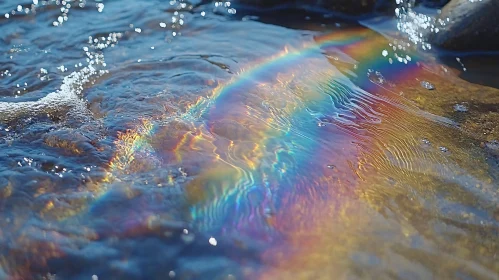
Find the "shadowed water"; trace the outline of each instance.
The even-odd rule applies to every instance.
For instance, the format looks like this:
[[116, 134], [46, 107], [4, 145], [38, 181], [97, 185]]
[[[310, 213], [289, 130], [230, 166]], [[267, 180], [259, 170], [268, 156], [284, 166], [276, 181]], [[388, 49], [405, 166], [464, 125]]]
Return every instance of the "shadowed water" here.
[[499, 211], [498, 206], [499, 150], [497, 125], [499, 90], [460, 79], [475, 76], [481, 69], [464, 71], [468, 57], [447, 62], [453, 55], [427, 51], [397, 32], [396, 21], [388, 17], [359, 23], [341, 21], [315, 14], [308, 19], [278, 25], [262, 17], [246, 15], [227, 2], [209, 3], [168, 1], [37, 1], [19, 6], [17, 1], [0, 2], [0, 41], [0, 279], [469, 279], [497, 279], [499, 271]]

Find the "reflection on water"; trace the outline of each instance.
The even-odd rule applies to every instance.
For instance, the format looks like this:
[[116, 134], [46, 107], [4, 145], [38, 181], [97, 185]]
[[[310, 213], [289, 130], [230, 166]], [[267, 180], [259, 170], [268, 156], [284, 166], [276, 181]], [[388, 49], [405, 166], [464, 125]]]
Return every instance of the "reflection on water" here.
[[[387, 38], [367, 28], [352, 23], [316, 25], [306, 22], [300, 30], [260, 22], [254, 17], [231, 18], [236, 9], [226, 4], [149, 1], [98, 1], [42, 1], [20, 7], [8, 0], [0, 8], [8, 14], [1, 19], [0, 102], [0, 278], [15, 279], [350, 279], [362, 278], [453, 279], [496, 279], [499, 268], [498, 244], [499, 212], [498, 206], [499, 152], [495, 125], [499, 90], [469, 83], [458, 78], [459, 71], [439, 63], [434, 53], [418, 52], [401, 38]], [[455, 110], [456, 104], [465, 106], [468, 110]]]

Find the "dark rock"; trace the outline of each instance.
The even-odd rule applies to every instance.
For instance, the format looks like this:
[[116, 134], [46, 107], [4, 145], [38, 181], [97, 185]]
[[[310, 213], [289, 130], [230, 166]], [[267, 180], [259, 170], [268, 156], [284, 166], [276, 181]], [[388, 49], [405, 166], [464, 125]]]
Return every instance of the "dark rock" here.
[[[362, 16], [377, 13], [387, 13], [394, 14], [394, 9], [397, 7], [396, 0], [238, 0], [233, 2], [237, 5], [240, 4], [261, 9], [274, 9], [285, 8], [309, 10], [324, 10], [350, 16]], [[432, 8], [440, 8], [450, 1], [448, 0], [416, 0], [415, 5], [423, 5]]]
[[431, 8], [440, 8], [447, 4], [450, 1], [448, 0], [419, 0], [421, 1], [416, 1], [416, 3], [420, 3], [421, 4], [424, 6]]
[[388, 7], [393, 8], [395, 7], [395, 1], [387, 0], [329, 0], [331, 1], [323, 0], [240, 0], [235, 2], [240, 4], [262, 8], [289, 8], [311, 10], [327, 10], [333, 12], [337, 12], [341, 14], [357, 16], [372, 13], [378, 11], [386, 11]]
[[[451, 0], [442, 10], [438, 19], [443, 21], [445, 24], [438, 33], [431, 33], [429, 36], [429, 42], [436, 46], [450, 50], [469, 51], [481, 50], [486, 51], [499, 51], [499, 0], [484, 0], [472, 2], [469, 0]], [[446, 21], [449, 17], [449, 22]]]

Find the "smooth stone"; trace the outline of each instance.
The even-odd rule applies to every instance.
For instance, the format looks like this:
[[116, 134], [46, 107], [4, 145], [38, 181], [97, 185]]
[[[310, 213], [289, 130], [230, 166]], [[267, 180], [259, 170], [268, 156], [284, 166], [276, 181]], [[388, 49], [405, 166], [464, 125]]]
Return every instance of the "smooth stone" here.
[[[484, 0], [472, 2], [469, 0], [451, 0], [442, 10], [438, 18], [446, 23], [446, 26], [442, 27], [438, 33], [430, 33], [428, 37], [430, 43], [434, 45], [448, 50], [467, 51], [499, 51], [499, 0]], [[449, 22], [446, 21], [449, 17]]]

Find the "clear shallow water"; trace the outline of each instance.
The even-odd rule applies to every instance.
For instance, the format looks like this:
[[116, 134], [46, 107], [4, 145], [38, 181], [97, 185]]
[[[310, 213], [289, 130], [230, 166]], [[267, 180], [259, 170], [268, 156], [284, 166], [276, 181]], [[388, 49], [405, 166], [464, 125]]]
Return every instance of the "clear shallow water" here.
[[[374, 278], [426, 279], [431, 278], [496, 279], [498, 271], [498, 155], [492, 116], [478, 113], [496, 110], [498, 90], [460, 80], [461, 63], [454, 69], [439, 62], [434, 53], [414, 51], [400, 38], [388, 38], [358, 24], [313, 18], [287, 27], [254, 17], [233, 16], [233, 7], [156, 1], [68, 2], [67, 11], [58, 2], [38, 3], [35, 12], [17, 12], [17, 1], [1, 2], [0, 9], [10, 16], [1, 18], [0, 102], [0, 163], [0, 279], [92, 279], [93, 274], [102, 279], [341, 279]], [[392, 20], [365, 23], [397, 37]], [[455, 103], [464, 104], [470, 111], [454, 112]], [[421, 86], [422, 82], [432, 83], [434, 91]], [[486, 111], [477, 101], [489, 104]], [[482, 116], [483, 123], [472, 122]]]

